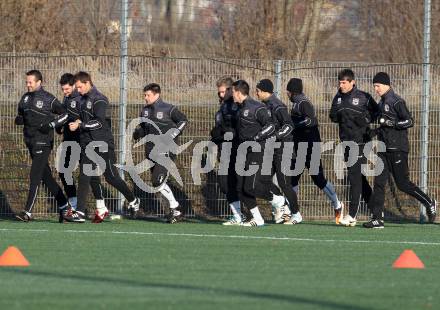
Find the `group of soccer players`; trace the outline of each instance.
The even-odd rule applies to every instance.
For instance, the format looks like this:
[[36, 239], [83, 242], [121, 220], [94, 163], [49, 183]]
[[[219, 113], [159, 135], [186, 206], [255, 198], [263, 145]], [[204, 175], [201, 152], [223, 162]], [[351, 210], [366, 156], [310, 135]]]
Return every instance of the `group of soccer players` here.
[[[298, 166], [308, 168], [314, 184], [320, 188], [329, 199], [334, 210], [336, 224], [351, 227], [357, 224], [356, 218], [362, 198], [366, 202], [372, 215], [370, 220], [362, 225], [366, 228], [384, 228], [384, 187], [391, 173], [399, 189], [415, 198], [425, 206], [428, 222], [434, 223], [437, 211], [437, 203], [409, 180], [408, 159], [409, 146], [407, 134], [407, 129], [413, 126], [414, 122], [404, 100], [392, 90], [389, 74], [382, 72], [377, 73], [372, 81], [375, 91], [382, 99], [377, 104], [370, 94], [356, 88], [354, 71], [345, 68], [338, 73], [339, 88], [332, 102], [329, 117], [331, 121], [339, 125], [339, 138], [341, 142], [349, 142], [356, 145], [359, 151], [354, 161], [347, 165], [347, 176], [349, 183], [349, 206], [347, 214], [343, 217], [344, 205], [339, 199], [332, 184], [325, 179], [323, 167], [319, 157], [317, 167], [312, 167], [316, 154], [320, 155], [320, 150], [313, 147], [321, 142], [317, 118], [313, 105], [303, 92], [303, 84], [301, 79], [293, 78], [287, 83], [286, 89], [288, 97], [292, 104], [290, 113], [285, 105], [275, 96], [273, 83], [266, 78], [256, 84], [256, 94], [260, 102], [251, 98], [249, 84], [242, 80], [234, 81], [228, 77], [220, 79], [217, 83], [220, 108], [215, 117], [215, 127], [211, 130], [212, 141], [221, 146], [232, 139], [233, 149], [237, 150], [238, 145], [250, 141], [260, 142], [261, 146], [258, 151], [247, 149], [245, 162], [248, 169], [251, 165], [258, 165], [260, 169], [250, 176], [239, 175], [236, 171], [235, 161], [230, 162], [228, 175], [219, 177], [220, 188], [225, 193], [232, 213], [231, 218], [223, 225], [261, 226], [265, 224], [258, 207], [256, 197], [269, 201], [273, 209], [275, 224], [297, 224], [302, 222], [297, 196], [298, 190], [298, 183], [304, 169], [300, 169], [299, 173], [288, 177], [283, 169], [283, 152], [287, 146], [286, 142], [294, 142], [293, 154], [300, 154], [301, 144], [306, 145], [305, 156], [293, 158], [291, 168]], [[384, 165], [382, 170], [375, 178], [372, 190], [361, 168], [367, 161], [363, 151], [365, 145], [375, 137], [385, 144], [385, 151], [378, 154]], [[274, 151], [272, 174], [263, 174], [264, 149], [269, 138], [274, 139], [282, 145]], [[344, 147], [344, 160], [348, 162], [350, 153], [350, 143]], [[251, 218], [247, 220], [241, 211], [243, 205], [251, 212]], [[380, 127], [373, 129], [370, 125], [378, 121]], [[272, 182], [275, 174], [278, 186]], [[232, 158], [239, 158], [237, 151]]]
[[[116, 160], [108, 99], [94, 87], [90, 74], [86, 72], [79, 72], [74, 75], [67, 73], [60, 78], [60, 85], [65, 97], [62, 104], [53, 95], [43, 89], [42, 85], [43, 77], [39, 70], [32, 70], [26, 73], [27, 92], [23, 95], [18, 105], [18, 113], [14, 123], [23, 126], [24, 139], [32, 160], [29, 191], [24, 209], [16, 214], [17, 219], [26, 222], [31, 220], [39, 185], [42, 181], [56, 199], [59, 210], [60, 222], [84, 223], [88, 191], [90, 186], [96, 201], [96, 210], [92, 222], [100, 224], [109, 213], [105, 203], [98, 170], [102, 172], [107, 183], [116, 188], [125, 198], [128, 203], [127, 208], [129, 212], [134, 214], [139, 210], [140, 202], [120, 176], [115, 166]], [[144, 90], [146, 106], [142, 109], [142, 116], [151, 118], [162, 130], [169, 129], [166, 134], [175, 139], [187, 124], [186, 117], [175, 107], [162, 101], [160, 97], [160, 86], [154, 83], [146, 85]], [[63, 136], [64, 155], [61, 159], [65, 168], [75, 166], [75, 145], [79, 150], [80, 172], [77, 189], [70, 174], [70, 181], [64, 172], [59, 174], [64, 186], [65, 194], [54, 179], [48, 161], [54, 140], [54, 129]], [[152, 169], [154, 181], [163, 195], [169, 200], [171, 209], [168, 221], [173, 224], [182, 218], [182, 214], [170, 188], [165, 183], [166, 169], [156, 164]], [[152, 127], [143, 125], [137, 128], [133, 135], [134, 140], [149, 134], [154, 134]]]
[[[211, 140], [219, 146], [219, 162], [225, 149], [231, 152], [226, 174], [218, 176], [219, 185], [229, 204], [232, 215], [223, 225], [261, 226], [265, 224], [257, 203], [257, 197], [271, 203], [275, 223], [291, 225], [303, 222], [298, 201], [298, 185], [303, 169], [294, 176], [288, 176], [285, 172], [283, 153], [293, 141], [292, 155], [303, 152], [305, 156], [292, 156], [290, 167], [306, 167], [315, 185], [321, 189], [328, 198], [334, 211], [336, 225], [355, 226], [357, 213], [362, 199], [367, 203], [372, 215], [371, 220], [362, 225], [367, 228], [383, 228], [384, 187], [391, 172], [399, 189], [419, 200], [425, 207], [429, 222], [435, 222], [437, 203], [409, 181], [408, 164], [408, 146], [407, 129], [413, 126], [414, 122], [404, 100], [393, 92], [388, 74], [379, 71], [372, 81], [376, 92], [381, 98], [379, 104], [367, 93], [356, 88], [353, 70], [345, 69], [338, 74], [339, 89], [331, 104], [330, 119], [339, 125], [339, 137], [341, 141], [350, 141], [358, 146], [360, 151], [354, 163], [348, 166], [347, 173], [350, 187], [349, 212], [344, 216], [344, 205], [339, 199], [332, 183], [325, 178], [323, 165], [318, 157], [316, 168], [316, 147], [321, 141], [318, 122], [313, 105], [303, 92], [302, 79], [293, 78], [287, 83], [286, 90], [293, 107], [289, 113], [287, 106], [274, 94], [274, 84], [268, 79], [261, 80], [256, 86], [258, 101], [250, 97], [250, 88], [248, 82], [225, 77], [220, 79], [217, 84], [220, 107], [215, 116], [215, 124], [211, 132]], [[122, 194], [128, 202], [127, 208], [134, 216], [139, 209], [140, 202], [120, 176], [115, 166], [116, 160], [108, 100], [93, 84], [90, 74], [81, 71], [75, 74], [66, 73], [59, 80], [64, 96], [62, 104], [42, 87], [43, 75], [36, 69], [26, 73], [27, 92], [21, 98], [15, 123], [23, 126], [24, 140], [32, 159], [29, 190], [25, 208], [15, 216], [22, 221], [30, 221], [39, 186], [42, 181], [56, 199], [60, 214], [60, 221], [84, 223], [89, 185], [97, 202], [93, 222], [100, 223], [108, 216], [99, 175], [93, 173], [102, 169], [105, 180]], [[154, 82], [143, 87], [145, 103], [139, 116], [149, 121], [136, 126], [132, 139], [137, 140], [149, 135], [164, 135], [173, 140], [180, 136], [189, 121], [177, 107], [161, 100], [161, 87]], [[170, 212], [167, 218], [169, 223], [175, 223], [183, 219], [183, 212], [171, 189], [167, 184], [168, 168], [157, 161], [152, 151], [155, 146], [151, 141], [145, 144], [145, 156], [155, 164], [150, 170], [154, 186], [169, 202]], [[80, 166], [78, 186], [63, 172], [58, 173], [64, 188], [64, 192], [54, 179], [48, 161], [53, 146], [54, 130], [63, 136], [64, 155], [62, 159], [65, 169], [79, 160]], [[376, 135], [386, 146], [386, 150], [378, 155], [384, 164], [384, 169], [374, 180], [374, 185], [372, 190], [360, 167], [368, 161], [362, 153], [364, 145]], [[280, 147], [275, 148], [269, 172], [264, 172], [265, 151], [268, 141], [279, 142]], [[236, 163], [243, 159], [245, 168], [258, 167], [251, 175], [237, 172]], [[370, 128], [370, 124], [378, 120], [381, 125], [375, 129]], [[174, 154], [166, 152], [159, 154], [174, 160]], [[240, 146], [251, 142], [244, 152], [239, 152]], [[344, 153], [345, 161], [349, 156], [350, 150], [348, 145]], [[250, 218], [244, 217], [244, 207], [250, 212]], [[79, 148], [79, 159], [76, 160], [75, 145]], [[301, 150], [301, 145], [306, 145], [305, 150]]]

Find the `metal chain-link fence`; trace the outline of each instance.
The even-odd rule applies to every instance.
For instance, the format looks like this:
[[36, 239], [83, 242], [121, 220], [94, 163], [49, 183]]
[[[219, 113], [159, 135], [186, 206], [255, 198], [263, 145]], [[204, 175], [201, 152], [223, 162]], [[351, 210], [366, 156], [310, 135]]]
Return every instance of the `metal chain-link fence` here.
[[[27, 193], [30, 159], [22, 137], [21, 128], [14, 124], [18, 100], [25, 90], [24, 73], [33, 68], [42, 70], [45, 88], [61, 99], [62, 95], [58, 83], [59, 78], [64, 72], [90, 71], [95, 84], [110, 100], [112, 112], [112, 121], [117, 153], [121, 156], [121, 125], [138, 116], [143, 104], [143, 86], [150, 82], [159, 83], [163, 89], [162, 95], [165, 101], [175, 104], [187, 115], [190, 123], [179, 142], [193, 141], [192, 146], [199, 141], [208, 140], [218, 106], [215, 83], [218, 78], [226, 75], [247, 80], [251, 86], [253, 97], [256, 83], [263, 78], [271, 78], [283, 101], [290, 106], [284, 90], [287, 82], [291, 77], [303, 78], [305, 93], [314, 104], [318, 116], [323, 142], [338, 140], [337, 127], [329, 121], [328, 114], [332, 99], [337, 90], [337, 72], [342, 68], [350, 67], [356, 72], [357, 87], [374, 95], [371, 81], [374, 74], [380, 70], [390, 73], [394, 89], [406, 100], [415, 120], [415, 127], [409, 130], [411, 150], [409, 158], [411, 180], [420, 183], [423, 173], [427, 173], [427, 190], [430, 195], [439, 197], [438, 176], [440, 172], [440, 143], [437, 138], [440, 134], [438, 93], [440, 85], [438, 66], [431, 65], [429, 118], [422, 118], [428, 114], [422, 107], [422, 76], [423, 64], [377, 64], [357, 63], [272, 61], [193, 58], [160, 58], [140, 56], [127, 58], [127, 98], [124, 113], [120, 113], [122, 105], [120, 100], [121, 58], [114, 56], [63, 56], [0, 54], [0, 215], [7, 216], [24, 206]], [[229, 208], [217, 185], [215, 171], [204, 175], [202, 185], [194, 185], [190, 172], [192, 150], [191, 146], [176, 159], [185, 186], [172, 185], [177, 199], [183, 205], [188, 215], [205, 218], [229, 215]], [[299, 195], [301, 210], [306, 219], [326, 219], [332, 217], [332, 210], [325, 196], [313, 184], [306, 171], [301, 181]], [[386, 206], [388, 218], [401, 219], [419, 219], [419, 208], [417, 201], [401, 193], [396, 196], [388, 194]], [[166, 212], [167, 204], [159, 196], [145, 193], [134, 187], [135, 192], [142, 200], [142, 210], [145, 215], [161, 216]], [[347, 203], [347, 181], [337, 179], [334, 171], [333, 150], [322, 155], [326, 176], [335, 184], [338, 195]], [[48, 195], [46, 189], [41, 187], [34, 210], [36, 216], [48, 216], [56, 212], [54, 199]], [[423, 119], [427, 121], [428, 135], [427, 171], [421, 171]], [[106, 186], [106, 203], [112, 212], [117, 212], [120, 200], [113, 187]], [[143, 159], [143, 147], [133, 150], [136, 163]], [[369, 214], [364, 204], [360, 213], [362, 218]], [[264, 216], [269, 216], [271, 208], [265, 207]], [[51, 161], [54, 175], [56, 174], [53, 163], [53, 152]], [[150, 173], [144, 173], [143, 177], [147, 180]], [[136, 186], [125, 175], [132, 187]], [[126, 119], [122, 123], [121, 118], [125, 113]], [[55, 148], [61, 139], [57, 137]], [[94, 207], [91, 200], [89, 206]]]

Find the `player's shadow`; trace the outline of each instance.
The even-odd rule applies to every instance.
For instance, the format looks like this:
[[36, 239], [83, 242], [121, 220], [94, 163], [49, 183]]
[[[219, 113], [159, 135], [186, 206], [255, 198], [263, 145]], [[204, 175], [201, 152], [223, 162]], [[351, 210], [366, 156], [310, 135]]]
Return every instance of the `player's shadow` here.
[[133, 287], [172, 290], [179, 290], [196, 292], [209, 294], [214, 292], [223, 295], [250, 298], [258, 300], [267, 300], [279, 303], [280, 301], [296, 305], [300, 304], [311, 305], [317, 307], [329, 309], [366, 310], [371, 309], [353, 304], [346, 304], [337, 302], [320, 300], [316, 297], [312, 298], [308, 298], [299, 296], [279, 294], [267, 292], [256, 292], [245, 290], [236, 290], [228, 288], [214, 288], [202, 286], [198, 286], [189, 284], [179, 284], [147, 282], [117, 278], [113, 278], [100, 276], [93, 276], [56, 272], [32, 270], [26, 270], [13, 268], [11, 269], [4, 269], [0, 271], [18, 274], [36, 276], [44, 278], [52, 278], [56, 279], [86, 281], [98, 283], [108, 283], [114, 285], [123, 285]]
[[399, 209], [396, 213], [394, 210], [389, 210], [385, 209], [384, 212], [384, 218], [386, 222], [404, 224], [402, 223], [408, 224], [413, 223], [420, 223], [420, 219], [417, 219], [412, 216], [408, 215], [403, 211]]

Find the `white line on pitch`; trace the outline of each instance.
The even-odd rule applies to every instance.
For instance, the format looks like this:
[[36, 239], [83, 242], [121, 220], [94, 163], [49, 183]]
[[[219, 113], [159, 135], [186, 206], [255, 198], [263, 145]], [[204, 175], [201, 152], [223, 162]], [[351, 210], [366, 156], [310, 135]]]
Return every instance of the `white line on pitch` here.
[[227, 235], [205, 234], [179, 233], [168, 233], [125, 231], [105, 231], [83, 230], [56, 230], [34, 229], [14, 229], [4, 228], [0, 230], [1, 231], [34, 232], [48, 233], [46, 232], [82, 233], [86, 234], [90, 233], [109, 234], [143, 235], [156, 236], [194, 237], [207, 238], [219, 238], [242, 239], [267, 240], [292, 241], [315, 242], [319, 242], [336, 243], [340, 242], [347, 243], [363, 243], [386, 244], [399, 244], [422, 245], [440, 246], [440, 242], [429, 242], [407, 241], [372, 240], [357, 240], [335, 239], [322, 239], [304, 238], [284, 237], [262, 236]]

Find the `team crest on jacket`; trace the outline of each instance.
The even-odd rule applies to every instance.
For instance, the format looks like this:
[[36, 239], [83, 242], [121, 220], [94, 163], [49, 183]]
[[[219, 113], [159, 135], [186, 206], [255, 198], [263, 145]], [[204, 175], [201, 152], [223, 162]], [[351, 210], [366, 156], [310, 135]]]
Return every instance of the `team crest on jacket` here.
[[76, 101], [72, 100], [74, 101], [71, 101], [71, 108], [76, 108]]
[[341, 104], [342, 100], [342, 98], [340, 97], [338, 97], [337, 102], [337, 104]]
[[387, 112], [389, 112], [389, 105], [387, 104], [384, 105], [384, 110]]
[[36, 107], [41, 109], [43, 106], [43, 101], [39, 100], [36, 102]]
[[148, 110], [145, 110], [144, 113], [144, 117], [148, 117], [149, 115], [149, 114]]
[[91, 109], [92, 105], [92, 103], [93, 102], [89, 101], [87, 103], [87, 109]]
[[162, 119], [163, 117], [163, 112], [157, 112], [157, 116], [156, 114], [157, 119]]
[[352, 103], [353, 105], [357, 106], [359, 103], [359, 98], [353, 98]]
[[249, 110], [247, 108], [246, 110], [244, 110], [243, 114], [246, 118], [249, 114]]
[[233, 106], [232, 104], [232, 109], [233, 111], [237, 111], [238, 110], [238, 106], [234, 104]]
[[25, 104], [28, 100], [29, 98], [29, 96], [25, 96], [24, 100], [23, 100]]

